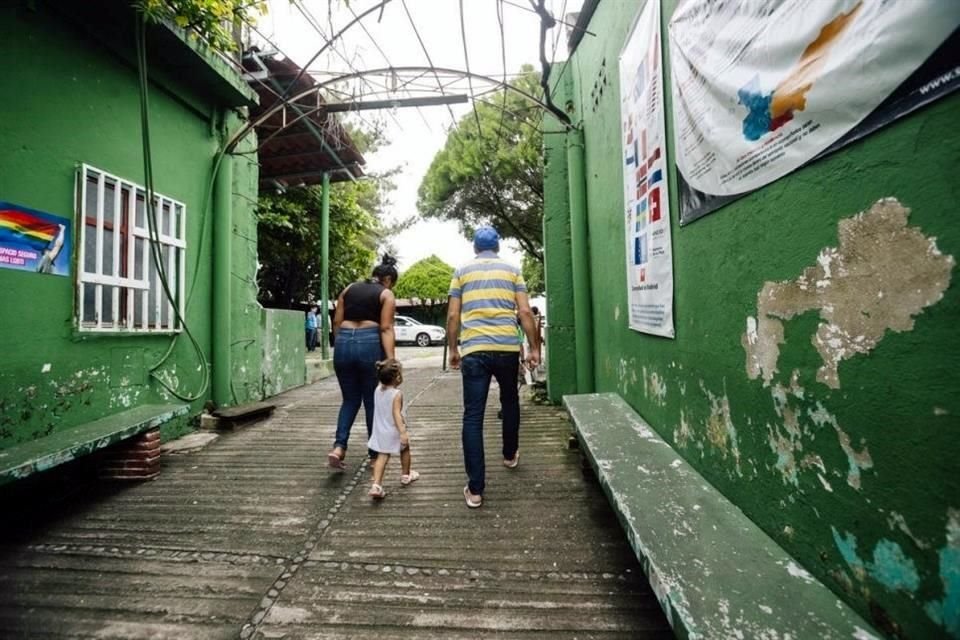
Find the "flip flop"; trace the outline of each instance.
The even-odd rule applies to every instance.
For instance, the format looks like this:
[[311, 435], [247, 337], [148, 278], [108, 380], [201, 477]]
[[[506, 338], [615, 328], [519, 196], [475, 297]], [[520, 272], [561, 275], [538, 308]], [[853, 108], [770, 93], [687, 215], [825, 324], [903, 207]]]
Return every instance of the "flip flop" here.
[[346, 465], [340, 457], [335, 454], [331, 452], [328, 456], [328, 463], [331, 468], [338, 470], [342, 470], [346, 469]]
[[503, 463], [506, 468], [512, 469], [517, 467], [519, 463], [519, 451], [518, 449], [512, 459], [504, 459]]
[[469, 508], [473, 509], [478, 508], [482, 506], [482, 496], [475, 496], [475, 500], [472, 501], [468, 486], [465, 486], [463, 491], [466, 504]]
[[406, 475], [401, 475], [400, 479], [401, 485], [406, 486], [416, 481], [420, 476], [419, 472], [415, 470], [411, 470], [410, 474]]

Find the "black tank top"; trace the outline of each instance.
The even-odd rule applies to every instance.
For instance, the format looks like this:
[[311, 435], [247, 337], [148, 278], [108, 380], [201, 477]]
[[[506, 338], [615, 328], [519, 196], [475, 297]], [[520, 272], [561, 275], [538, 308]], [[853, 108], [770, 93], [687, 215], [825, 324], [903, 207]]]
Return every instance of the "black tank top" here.
[[344, 320], [359, 321], [369, 320], [379, 324], [382, 306], [380, 297], [385, 287], [378, 282], [358, 282], [350, 286], [344, 295]]

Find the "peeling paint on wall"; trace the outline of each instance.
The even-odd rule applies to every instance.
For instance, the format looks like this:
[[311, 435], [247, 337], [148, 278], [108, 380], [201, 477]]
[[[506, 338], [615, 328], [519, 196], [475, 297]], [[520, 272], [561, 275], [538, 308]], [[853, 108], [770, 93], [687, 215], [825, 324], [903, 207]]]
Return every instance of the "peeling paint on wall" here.
[[865, 442], [861, 440], [861, 451], [856, 451], [852, 446], [850, 436], [844, 431], [840, 427], [835, 416], [826, 411], [821, 403], [817, 402], [816, 409], [808, 411], [810, 417], [817, 426], [828, 424], [833, 427], [837, 435], [839, 443], [848, 460], [848, 468], [847, 481], [848, 485], [855, 489], [861, 489], [861, 470], [873, 468], [873, 462]]
[[770, 389], [775, 411], [781, 422], [777, 424], [767, 424], [767, 441], [771, 451], [777, 456], [773, 467], [779, 472], [784, 483], [800, 488], [800, 472], [807, 470], [815, 471], [816, 477], [823, 489], [829, 492], [834, 490], [829, 480], [829, 474], [843, 476], [839, 470], [829, 470], [820, 454], [806, 449], [813, 444], [819, 430], [829, 425], [837, 435], [837, 441], [847, 458], [848, 466], [846, 473], [847, 484], [855, 489], [861, 489], [861, 471], [873, 468], [873, 462], [865, 442], [861, 441], [859, 451], [852, 446], [850, 436], [840, 427], [836, 418], [818, 400], [815, 405], [804, 410], [803, 402], [808, 394], [799, 383], [799, 371], [793, 370], [788, 388], [776, 382]]
[[835, 543], [846, 563], [853, 571], [858, 580], [863, 580], [868, 575], [891, 591], [905, 591], [911, 593], [916, 592], [919, 587], [920, 579], [914, 561], [905, 555], [899, 544], [887, 539], [881, 539], [874, 548], [872, 561], [864, 562], [857, 553], [857, 542], [855, 536], [848, 532], [842, 537], [835, 527], [831, 527]]
[[[834, 542], [844, 561], [857, 580], [861, 582], [870, 577], [888, 590], [905, 592], [915, 597], [921, 587], [921, 579], [914, 560], [905, 553], [899, 544], [888, 539], [880, 539], [874, 548], [871, 560], [866, 561], [858, 554], [856, 537], [848, 531], [842, 535], [835, 527], [831, 527]], [[931, 620], [945, 629], [950, 637], [960, 638], [960, 510], [950, 509], [947, 516], [945, 545], [937, 552], [939, 563], [939, 577], [943, 592], [943, 598], [925, 603], [924, 610]]]
[[677, 445], [682, 448], [685, 448], [692, 438], [693, 433], [689, 424], [686, 419], [683, 408], [680, 411], [680, 426], [674, 430], [674, 440]]
[[729, 401], [725, 392], [722, 397], [718, 397], [706, 388], [705, 384], [701, 380], [700, 387], [709, 400], [710, 404], [710, 412], [706, 426], [707, 438], [714, 448], [720, 451], [725, 460], [729, 452], [734, 459], [736, 475], [742, 476], [740, 453], [737, 436], [737, 431], [732, 421]]
[[661, 376], [655, 371], [648, 372], [645, 366], [642, 370], [645, 397], [649, 398], [656, 404], [661, 407], [666, 406], [667, 387], [665, 378]]
[[878, 201], [868, 210], [838, 223], [839, 247], [827, 247], [821, 251], [814, 266], [809, 267], [794, 281], [766, 282], [758, 294], [757, 319], [749, 317], [741, 342], [746, 354], [746, 371], [750, 379], [763, 378], [765, 386], [770, 383], [777, 372], [780, 344], [784, 342], [783, 322], [810, 310], [818, 310], [822, 321], [811, 340], [824, 362], [817, 372], [817, 380], [832, 388], [840, 388], [838, 366], [841, 361], [872, 350], [888, 331], [905, 332], [914, 329], [914, 316], [941, 299], [950, 282], [955, 260], [938, 249], [935, 237], [925, 237], [919, 228], [906, 226], [910, 210], [893, 198], [886, 198]]
[[751, 316], [746, 319], [747, 328], [741, 339], [741, 343], [747, 355], [746, 366], [747, 375], [751, 380], [762, 376], [765, 386], [769, 384], [777, 372], [777, 361], [779, 357], [779, 345], [785, 342], [783, 325], [780, 321], [761, 315], [759, 320]]
[[915, 536], [908, 526], [903, 515], [895, 511], [891, 511], [886, 520], [891, 531], [898, 530], [909, 538], [919, 549], [928, 549], [931, 545]]
[[945, 628], [952, 638], [960, 638], [960, 510], [949, 509], [946, 530], [946, 545], [938, 552], [939, 560], [939, 572], [944, 594], [943, 598], [937, 601], [928, 602], [925, 607], [925, 611], [936, 623]]

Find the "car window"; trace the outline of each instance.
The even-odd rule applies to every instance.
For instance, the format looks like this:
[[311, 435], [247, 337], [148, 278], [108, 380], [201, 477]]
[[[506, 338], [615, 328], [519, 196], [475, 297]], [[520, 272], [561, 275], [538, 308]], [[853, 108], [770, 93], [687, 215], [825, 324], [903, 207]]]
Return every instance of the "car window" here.
[[400, 326], [407, 326], [408, 324], [407, 320], [402, 318], [395, 318], [394, 324]]

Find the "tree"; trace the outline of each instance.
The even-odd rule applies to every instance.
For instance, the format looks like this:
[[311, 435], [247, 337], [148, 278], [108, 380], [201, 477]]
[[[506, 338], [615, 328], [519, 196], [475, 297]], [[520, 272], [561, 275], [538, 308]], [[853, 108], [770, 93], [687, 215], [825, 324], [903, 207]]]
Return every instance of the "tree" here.
[[[526, 254], [542, 263], [543, 172], [542, 135], [539, 129], [541, 110], [516, 92], [508, 91], [490, 100], [475, 103], [474, 110], [467, 114], [449, 134], [445, 146], [435, 157], [418, 190], [418, 208], [422, 216], [457, 221], [465, 235], [471, 236], [474, 229], [483, 224], [493, 224], [503, 237], [516, 239]], [[535, 96], [541, 95], [539, 76], [530, 65], [524, 65], [522, 72], [511, 84]]]
[[[258, 209], [258, 237], [261, 266], [259, 277], [260, 303], [275, 307], [293, 308], [312, 297], [319, 297], [321, 289], [322, 238], [320, 232], [321, 202], [321, 188], [316, 186], [288, 189], [285, 193], [261, 195]], [[329, 263], [331, 296], [335, 296], [349, 283], [369, 275], [375, 256], [375, 248], [379, 240], [380, 226], [373, 212], [361, 203], [372, 196], [367, 192], [376, 186], [369, 182], [355, 183], [338, 183], [331, 186], [329, 247], [331, 256], [336, 256]]]
[[[322, 239], [320, 233], [321, 205], [321, 186], [289, 188], [281, 194], [261, 193], [258, 205], [258, 237], [261, 266], [259, 274], [259, 298], [262, 304], [273, 307], [296, 308], [301, 303], [321, 296]], [[397, 169], [380, 174], [370, 174], [367, 180], [331, 184], [329, 245], [330, 293], [333, 298], [350, 283], [370, 275], [376, 256], [376, 248], [393, 232], [393, 228], [384, 226], [381, 219], [387, 196], [394, 189], [393, 178]], [[362, 153], [372, 153], [386, 142], [381, 128], [365, 129], [344, 122], [355, 147]]]
[[400, 276], [394, 291], [395, 295], [400, 298], [410, 298], [423, 305], [430, 306], [442, 303], [446, 300], [454, 270], [452, 266], [448, 265], [434, 254], [415, 263]]
[[528, 292], [530, 296], [541, 296], [545, 291], [544, 262], [531, 258], [528, 254], [524, 254], [521, 265], [521, 270]]

